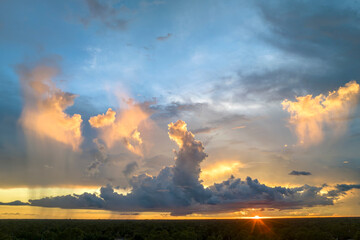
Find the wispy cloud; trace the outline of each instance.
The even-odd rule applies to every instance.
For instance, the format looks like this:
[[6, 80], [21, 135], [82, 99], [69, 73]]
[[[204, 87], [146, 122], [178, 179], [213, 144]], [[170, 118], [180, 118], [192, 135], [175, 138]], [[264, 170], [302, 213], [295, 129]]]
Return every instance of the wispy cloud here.
[[81, 21], [85, 26], [89, 24], [91, 21], [96, 20], [100, 21], [104, 26], [110, 29], [115, 30], [124, 30], [126, 29], [128, 24], [128, 20], [125, 19], [120, 16], [121, 9], [119, 9], [110, 4], [112, 3], [110, 2], [106, 2], [95, 0], [87, 0], [85, 1], [90, 13], [91, 14], [87, 17], [82, 18]]
[[172, 35], [173, 34], [169, 33], [168, 34], [164, 36], [160, 36], [156, 38], [158, 41], [164, 41], [169, 39]]
[[231, 128], [233, 129], [233, 130], [246, 128], [246, 126], [238, 126], [236, 127]]

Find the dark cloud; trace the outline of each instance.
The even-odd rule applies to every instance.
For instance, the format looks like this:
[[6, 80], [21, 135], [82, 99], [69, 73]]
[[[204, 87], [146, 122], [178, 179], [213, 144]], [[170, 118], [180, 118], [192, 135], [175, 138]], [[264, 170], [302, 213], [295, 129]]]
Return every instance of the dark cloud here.
[[15, 201], [14, 201], [6, 203], [0, 202], [0, 205], [5, 205], [14, 206], [29, 205], [29, 203], [22, 202], [22, 201], [17, 200]]
[[137, 168], [138, 170], [138, 164], [136, 162], [132, 162], [126, 165], [124, 170], [123, 171], [124, 175], [127, 177], [128, 177], [136, 171]]
[[[212, 92], [213, 99], [230, 102], [258, 102], [281, 101], [285, 99], [291, 99], [297, 96], [309, 93], [317, 95], [337, 88], [352, 80], [360, 80], [360, 63], [358, 59], [360, 52], [360, 31], [359, 27], [360, 21], [359, 11], [357, 7], [351, 6], [350, 2], [345, 4], [338, 1], [310, 1], [296, 0], [291, 2], [279, 1], [257, 1], [255, 5], [258, 13], [266, 28], [266, 32], [258, 33], [256, 36], [273, 49], [275, 58], [280, 55], [282, 59], [272, 62], [270, 67], [266, 66], [261, 66], [252, 70], [240, 68], [233, 76], [223, 76], [214, 86]], [[292, 61], [283, 62], [284, 57]]]
[[[185, 122], [180, 120], [174, 123], [169, 124], [169, 137], [178, 144], [179, 150], [175, 152], [175, 165], [163, 168], [157, 176], [142, 174], [133, 177], [128, 181], [132, 191], [126, 195], [117, 193], [114, 187], [108, 185], [100, 189], [100, 195], [86, 193], [79, 195], [70, 195], [33, 200], [29, 200], [30, 205], [46, 207], [77, 208], [96, 208], [129, 212], [146, 211], [170, 211], [172, 215], [184, 215], [196, 212], [230, 212], [245, 208], [299, 209], [305, 207], [332, 205], [337, 197], [352, 189], [359, 189], [360, 185], [337, 185], [336, 189], [324, 195], [320, 192], [326, 185], [319, 187], [306, 185], [292, 188], [280, 187], [270, 187], [260, 183], [257, 179], [252, 179], [248, 176], [244, 182], [239, 178], [232, 176], [227, 180], [205, 188], [199, 179], [200, 170], [200, 163], [207, 157], [201, 142], [194, 139], [194, 135], [187, 130]], [[131, 163], [125, 168], [125, 172], [132, 172], [137, 164]]]
[[104, 2], [96, 0], [85, 0], [86, 4], [89, 10], [90, 14], [89, 16], [81, 19], [81, 21], [85, 26], [89, 24], [91, 21], [96, 20], [100, 21], [103, 25], [110, 29], [115, 30], [124, 30], [126, 29], [128, 24], [128, 20], [126, 20], [119, 16], [122, 9], [120, 8], [116, 8], [115, 6], [111, 5], [110, 6], [110, 2]]
[[174, 172], [173, 181], [175, 185], [184, 189], [186, 193], [193, 197], [198, 202], [202, 202], [208, 197], [209, 193], [205, 190], [203, 186], [199, 180], [200, 171], [200, 164], [208, 155], [204, 152], [204, 148], [201, 142], [194, 139], [194, 135], [188, 130], [187, 132], [186, 123], [180, 120], [175, 123], [176, 124], [170, 123], [169, 126], [169, 135], [170, 139], [174, 140], [179, 146], [179, 151], [175, 152], [175, 165], [173, 169]]
[[99, 139], [95, 138], [93, 141], [96, 145], [97, 149], [97, 153], [95, 155], [95, 160], [91, 162], [88, 166], [86, 170], [88, 175], [91, 176], [93, 176], [99, 173], [99, 168], [108, 161], [108, 156], [107, 152], [106, 147], [103, 143], [101, 143]]
[[164, 36], [160, 36], [156, 38], [158, 41], [164, 41], [169, 39], [172, 35], [173, 34], [169, 33], [168, 34]]
[[346, 192], [351, 190], [354, 189], [360, 189], [360, 184], [338, 184], [337, 186], [336, 184], [336, 189], [328, 192], [329, 196], [337, 197], [337, 196], [346, 194]]
[[260, 183], [257, 179], [253, 180], [248, 176], [245, 181], [241, 181], [241, 179], [233, 177], [219, 184], [215, 184], [209, 188], [213, 193], [212, 197], [209, 201], [209, 203], [216, 204], [225, 204], [223, 205], [234, 203], [241, 208], [252, 207], [256, 206], [257, 207], [284, 209], [293, 209], [307, 207], [311, 207], [317, 205], [333, 205], [333, 200], [325, 195], [320, 194], [321, 187], [317, 187], [305, 185], [300, 187], [293, 188], [277, 187], [269, 187]]
[[358, 43], [360, 36], [360, 30], [358, 26], [360, 22], [360, 17], [357, 9], [345, 4], [342, 4], [337, 1], [326, 1], [322, 0], [317, 2], [307, 1], [293, 1], [291, 2], [275, 1], [270, 2], [264, 1], [258, 4], [261, 14], [264, 19], [268, 23], [270, 28], [279, 38], [275, 42], [275, 39], [267, 39], [275, 45], [286, 50], [302, 55], [314, 57], [326, 56], [332, 56], [334, 60], [341, 60], [342, 56], [347, 58], [356, 56], [360, 50]]
[[293, 171], [288, 174], [290, 175], [294, 175], [298, 176], [301, 175], [306, 176], [313, 175], [309, 172], [305, 171], [299, 171], [293, 170]]
[[314, 87], [326, 85], [327, 90], [334, 89], [340, 84], [342, 85], [350, 80], [359, 79], [360, 75], [360, 62], [357, 60], [360, 53], [360, 47], [358, 43], [360, 40], [360, 16], [358, 10], [352, 6], [335, 1], [295, 1], [289, 2], [277, 1], [273, 2], [264, 1], [257, 3], [261, 14], [273, 35], [264, 36], [265, 40], [274, 46], [279, 48], [289, 53], [313, 60], [318, 60], [324, 63], [324, 67], [330, 70], [324, 71], [319, 75], [314, 74], [318, 69], [314, 69], [313, 73], [299, 69], [299, 73], [306, 85], [307, 84]]
[[101, 198], [99, 198], [96, 194], [84, 193], [80, 195], [75, 194], [73, 195], [60, 196], [54, 197], [48, 197], [40, 199], [34, 200], [29, 200], [30, 205], [34, 206], [53, 207], [58, 207], [67, 209], [76, 208], [104, 208], [105, 204], [105, 201]]

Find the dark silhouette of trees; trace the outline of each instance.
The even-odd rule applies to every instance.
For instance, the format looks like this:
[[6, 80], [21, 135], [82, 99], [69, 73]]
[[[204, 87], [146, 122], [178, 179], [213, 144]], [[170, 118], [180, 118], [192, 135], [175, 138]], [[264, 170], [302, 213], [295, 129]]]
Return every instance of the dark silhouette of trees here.
[[360, 240], [360, 218], [308, 218], [306, 219], [293, 219], [231, 220], [141, 220], [134, 221], [126, 220], [0, 220], [0, 240], [65, 240], [69, 239], [74, 240], [123, 240], [127, 239], [136, 240], [191, 240], [195, 239], [204, 240], [283, 240], [300, 240], [304, 239], [311, 240], [319, 240], [336, 239], [340, 240], [351, 239]]

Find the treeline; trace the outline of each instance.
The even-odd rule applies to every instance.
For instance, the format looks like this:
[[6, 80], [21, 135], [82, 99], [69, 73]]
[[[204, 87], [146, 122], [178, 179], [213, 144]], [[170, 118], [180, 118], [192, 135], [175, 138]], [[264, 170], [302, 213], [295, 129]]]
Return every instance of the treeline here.
[[109, 240], [131, 239], [138, 240], [146, 239], [160, 240], [164, 239], [185, 240], [253, 240], [257, 239], [270, 240], [274, 239], [278, 240], [282, 239], [301, 240], [320, 240], [335, 239], [339, 240], [352, 239], [360, 240], [360, 218], [309, 218], [307, 219], [277, 219], [255, 220], [167, 220], [139, 220], [135, 221], [125, 220], [0, 220], [0, 240], [16, 240], [20, 239], [29, 240], [58, 240]]

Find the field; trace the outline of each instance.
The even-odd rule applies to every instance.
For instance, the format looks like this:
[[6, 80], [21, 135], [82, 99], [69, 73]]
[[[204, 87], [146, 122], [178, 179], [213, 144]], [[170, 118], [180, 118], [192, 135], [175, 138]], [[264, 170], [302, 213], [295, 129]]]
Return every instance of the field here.
[[80, 239], [105, 239], [138, 239], [152, 239], [156, 240], [167, 239], [182, 240], [191, 239], [202, 239], [206, 240], [225, 239], [233, 240], [240, 239], [300, 239], [317, 240], [336, 239], [340, 240], [345, 239], [360, 239], [360, 218], [299, 218], [297, 219], [265, 219], [217, 220], [109, 220], [0, 220], [0, 240], [15, 239], [47, 239], [45, 240], [58, 239], [64, 240], [69, 239], [73, 240]]

